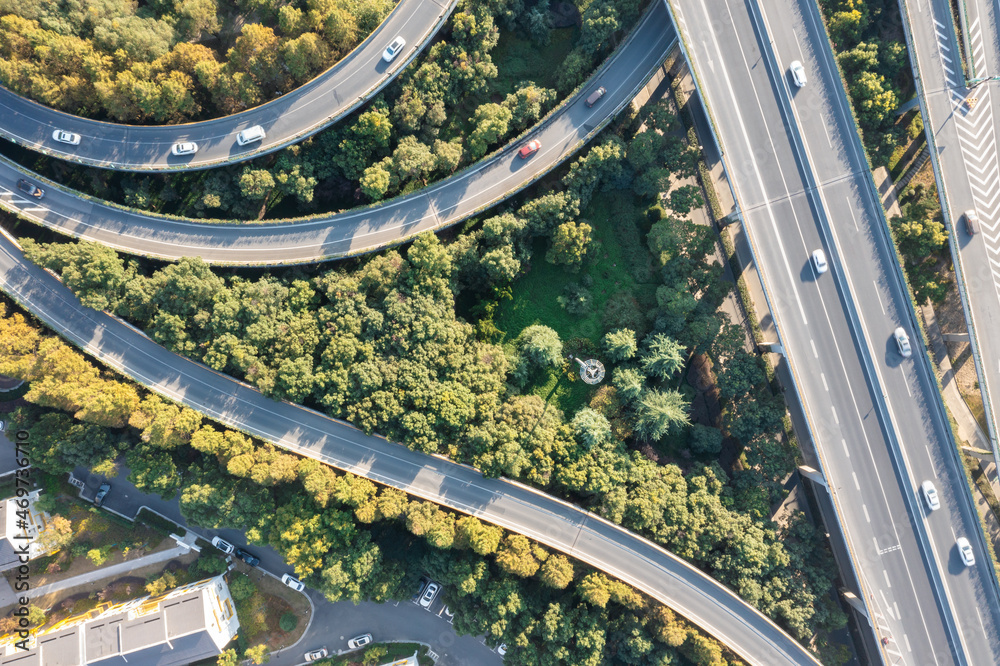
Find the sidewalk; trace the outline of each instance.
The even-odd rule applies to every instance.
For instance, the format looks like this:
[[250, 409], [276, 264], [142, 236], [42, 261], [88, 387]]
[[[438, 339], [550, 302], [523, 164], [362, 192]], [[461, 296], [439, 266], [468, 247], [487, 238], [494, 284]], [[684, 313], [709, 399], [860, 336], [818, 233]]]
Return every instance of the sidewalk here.
[[141, 567], [168, 561], [187, 554], [192, 551], [179, 545], [173, 548], [148, 555], [137, 559], [124, 562], [51, 584], [30, 589], [30, 595], [33, 600], [58, 592], [84, 585], [103, 581], [110, 578], [127, 574]]

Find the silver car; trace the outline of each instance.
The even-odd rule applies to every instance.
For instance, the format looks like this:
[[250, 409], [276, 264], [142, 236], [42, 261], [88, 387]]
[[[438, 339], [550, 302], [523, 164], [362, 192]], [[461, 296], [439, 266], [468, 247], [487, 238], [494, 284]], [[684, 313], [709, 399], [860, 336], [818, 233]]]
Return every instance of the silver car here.
[[921, 485], [921, 491], [928, 506], [931, 512], [940, 508], [940, 500], [936, 488], [932, 482], [926, 479]]
[[975, 559], [974, 552], [968, 539], [964, 537], [959, 537], [956, 542], [963, 564], [967, 567], [975, 566]]
[[174, 156], [179, 156], [190, 155], [196, 153], [198, 149], [198, 145], [194, 142], [183, 142], [179, 143], [173, 144], [171, 151]]
[[797, 87], [805, 87], [807, 80], [804, 68], [801, 62], [796, 60], [791, 63], [789, 68], [793, 81]]
[[73, 133], [56, 129], [58, 130], [53, 131], [52, 136], [53, 140], [62, 143], [70, 145], [79, 145], [81, 141], [80, 135]]
[[437, 595], [440, 589], [439, 583], [431, 582], [428, 585], [419, 601], [420, 606], [425, 607], [429, 607]]
[[899, 352], [904, 358], [908, 358], [913, 354], [908, 335], [903, 327], [898, 327], [894, 332], [894, 337], [896, 341]]
[[828, 271], [828, 264], [825, 253], [822, 249], [817, 249], [812, 254], [812, 259], [815, 270], [817, 274], [822, 274]]
[[401, 51], [405, 45], [405, 41], [401, 36], [397, 36], [386, 49], [382, 57], [385, 62], [392, 62]]

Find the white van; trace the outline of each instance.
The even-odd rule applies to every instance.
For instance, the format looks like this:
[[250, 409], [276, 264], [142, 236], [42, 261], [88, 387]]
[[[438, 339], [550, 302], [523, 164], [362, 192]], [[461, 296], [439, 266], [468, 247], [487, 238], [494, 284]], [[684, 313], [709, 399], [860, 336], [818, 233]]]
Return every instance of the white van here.
[[262, 127], [258, 125], [247, 128], [237, 134], [237, 143], [241, 146], [260, 141], [264, 139], [266, 135]]

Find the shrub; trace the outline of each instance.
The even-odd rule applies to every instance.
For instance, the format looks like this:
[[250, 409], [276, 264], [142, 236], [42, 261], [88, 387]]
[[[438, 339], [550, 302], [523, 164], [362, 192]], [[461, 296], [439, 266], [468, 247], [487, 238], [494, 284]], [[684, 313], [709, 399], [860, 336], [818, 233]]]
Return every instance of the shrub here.
[[558, 304], [570, 314], [576, 316], [584, 316], [590, 313], [593, 303], [593, 297], [591, 292], [587, 289], [576, 283], [570, 283], [564, 289], [564, 294], [557, 298]]
[[281, 630], [287, 633], [293, 631], [296, 627], [298, 623], [298, 619], [294, 613], [288, 612], [282, 615], [279, 621], [279, 626]]
[[240, 601], [247, 599], [253, 595], [256, 591], [256, 587], [252, 580], [244, 574], [234, 577], [229, 584], [231, 594], [235, 600]]

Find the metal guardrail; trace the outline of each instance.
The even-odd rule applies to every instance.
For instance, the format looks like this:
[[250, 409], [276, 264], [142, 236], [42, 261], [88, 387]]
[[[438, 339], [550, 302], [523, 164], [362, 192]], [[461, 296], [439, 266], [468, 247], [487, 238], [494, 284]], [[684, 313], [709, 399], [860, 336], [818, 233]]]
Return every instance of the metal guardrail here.
[[[604, 73], [634, 39], [641, 25], [649, 19], [656, 3], [649, 5], [646, 11], [613, 54], [604, 61], [587, 80], [578, 85], [558, 106], [553, 108], [537, 123], [489, 154], [430, 187], [441, 187], [449, 181], [462, 177], [472, 170], [483, 168], [488, 162], [509, 150], [523, 138], [548, 126], [582, 97], [583, 91], [589, 89]], [[559, 166], [613, 121], [617, 114], [631, 102], [659, 66], [656, 67], [620, 101], [604, 119], [599, 122], [569, 149], [562, 158], [531, 178], [458, 218], [432, 228], [436, 231], [450, 227], [478, 214], [530, 186]], [[0, 154], [0, 162], [29, 177], [81, 199], [143, 217], [204, 225], [208, 232], [213, 224], [245, 226], [252, 223], [188, 218], [146, 211], [103, 200], [56, 183], [24, 168]], [[404, 236], [394, 241], [306, 260], [247, 262], [215, 262], [215, 265], [240, 265], [277, 266], [328, 261], [358, 256], [394, 247], [412, 240], [412, 236]], [[428, 187], [415, 192], [351, 209], [350, 214], [387, 206], [409, 198], [428, 196]], [[82, 237], [63, 228], [49, 225], [24, 214], [21, 210], [9, 206], [4, 198], [0, 198], [0, 206], [24, 219], [37, 223], [61, 234], [76, 238]], [[303, 217], [283, 220], [268, 220], [259, 224], [293, 224], [335, 218], [326, 212]], [[153, 253], [144, 253], [140, 255], [168, 260], [174, 258]], [[131, 249], [104, 243], [118, 250], [133, 254]], [[664, 50], [668, 55], [676, 44], [676, 39]]]
[[[771, 313], [779, 343], [784, 347], [781, 321], [774, 315], [776, 311], [772, 304], [772, 290], [768, 285], [767, 277], [759, 268], [759, 251], [743, 215], [744, 208], [739, 195], [731, 179], [727, 179], [736, 205], [736, 213], [744, 230], [753, 261], [757, 269], [768, 308]], [[853, 575], [861, 586], [864, 579], [855, 563], [858, 557], [847, 535], [843, 513], [834, 486], [827, 482], [826, 487], [831, 497], [835, 516], [849, 554], [849, 560]], [[679, 30], [680, 40], [694, 80], [709, 118], [714, 141], [721, 148], [722, 144], [718, 136], [718, 127], [707, 98], [702, 91], [704, 89], [697, 68], [693, 66], [694, 61], [688, 48], [683, 30]], [[818, 442], [808, 406], [799, 389], [800, 382], [797, 370], [791, 359], [786, 356], [792, 381], [792, 388], [798, 397], [802, 408], [808, 433], [813, 442]], [[825, 469], [827, 465], [822, 450], [817, 444], [816, 449], [823, 478], [828, 478]], [[866, 590], [860, 589], [861, 597], [869, 618], [873, 615]], [[720, 157], [727, 172], [731, 172], [726, 154], [720, 149]], [[676, 25], [678, 25], [672, 5], [677, 0], [664, 0], [667, 4]]]
[[[123, 170], [133, 172], [190, 172], [215, 168], [222, 165], [239, 163], [275, 152], [310, 137], [351, 114], [395, 79], [423, 50], [446, 21], [457, 6], [458, 0], [444, 0], [444, 4], [436, 22], [427, 31], [418, 44], [391, 75], [384, 76], [365, 91], [348, 107], [336, 114], [323, 119], [286, 138], [279, 144], [240, 153], [227, 159], [221, 159], [192, 166], [183, 165], [149, 168], [126, 165], [108, 160], [96, 160], [57, 152], [47, 147], [28, 142], [8, 131], [0, 123], [0, 136], [35, 152], [62, 160], [99, 168]], [[393, 10], [371, 34], [337, 62], [320, 74], [296, 89], [299, 93], [322, 84], [321, 78], [333, 75], [333, 70], [375, 39], [381, 37], [381, 29], [394, 13], [400, 10], [401, 4], [397, 5]], [[222, 117], [233, 119], [234, 124], [241, 122], [241, 117], [280, 100], [274, 99], [248, 110]], [[202, 122], [213, 122], [218, 119], [164, 126], [180, 128]], [[101, 121], [90, 122], [113, 125], [120, 124]], [[31, 100], [25, 100], [33, 104], [40, 104]]]

